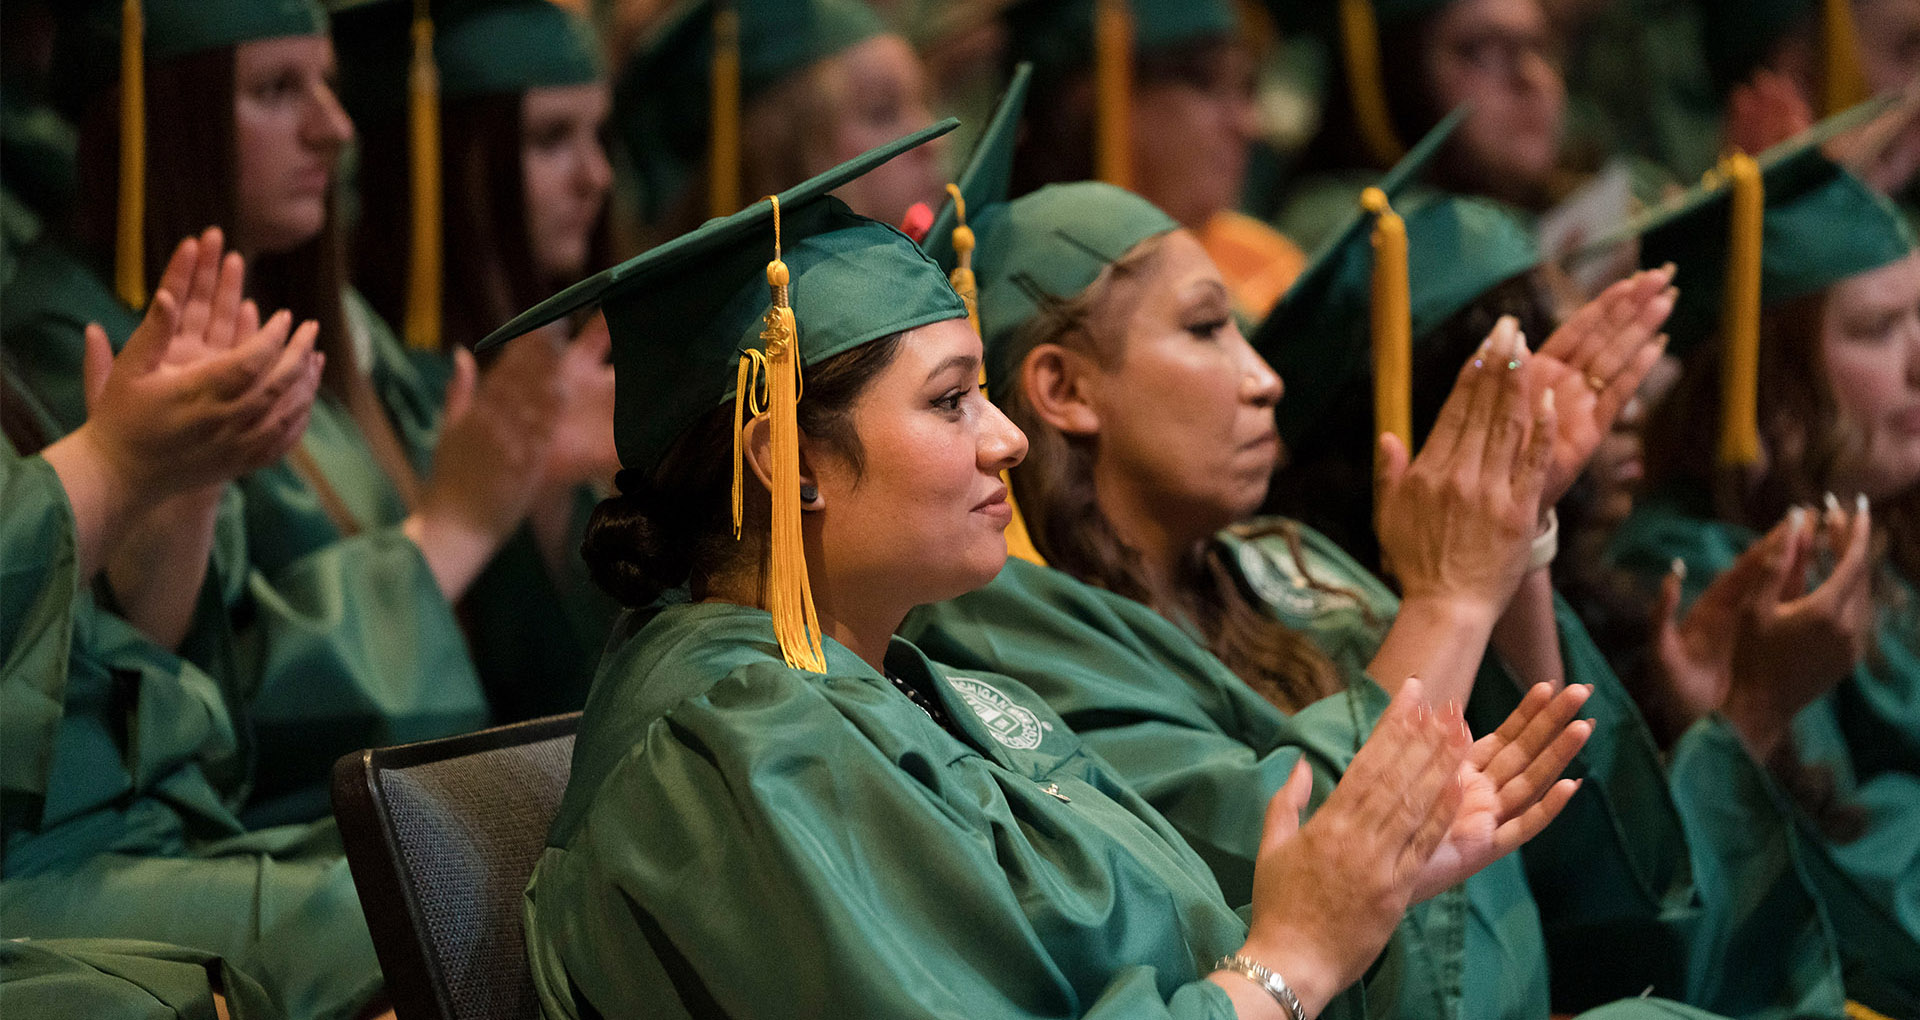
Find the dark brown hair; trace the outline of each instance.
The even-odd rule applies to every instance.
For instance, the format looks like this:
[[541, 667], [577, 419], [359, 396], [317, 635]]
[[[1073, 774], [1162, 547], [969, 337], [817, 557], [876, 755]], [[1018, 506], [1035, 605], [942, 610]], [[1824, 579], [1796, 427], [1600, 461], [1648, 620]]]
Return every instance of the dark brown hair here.
[[[536, 268], [528, 228], [524, 181], [522, 122], [523, 93], [469, 97], [444, 103], [441, 118], [443, 197], [442, 256], [442, 347], [470, 346], [510, 318], [575, 281], [541, 279]], [[373, 307], [392, 324], [404, 321], [411, 248], [408, 120], [396, 111], [393, 116], [363, 117], [360, 127], [360, 216], [353, 236], [354, 281]], [[595, 269], [611, 262], [612, 246], [608, 215], [604, 209], [592, 229], [587, 266]]]
[[[733, 570], [763, 549], [769, 511], [765, 488], [748, 485], [740, 540], [733, 538], [731, 514], [734, 406], [731, 400], [704, 416], [674, 442], [652, 473], [627, 469], [618, 474], [619, 494], [599, 503], [591, 516], [581, 550], [595, 583], [624, 605], [637, 608], [652, 604], [665, 592], [686, 584], [696, 599], [704, 597], [712, 579]], [[849, 416], [855, 401], [898, 354], [901, 334], [893, 334], [808, 366], [798, 415], [802, 432], [851, 465], [857, 478], [864, 465], [863, 448]]]
[[[1085, 582], [1145, 604], [1169, 620], [1190, 622], [1201, 634], [1208, 649], [1254, 690], [1283, 711], [1295, 711], [1342, 688], [1336, 666], [1309, 638], [1274, 618], [1241, 583], [1224, 546], [1213, 539], [1197, 544], [1182, 561], [1171, 585], [1157, 585], [1142, 567], [1138, 552], [1125, 544], [1099, 505], [1093, 479], [1095, 441], [1062, 433], [1040, 417], [1025, 394], [1017, 367], [1037, 345], [1052, 343], [1085, 353], [1101, 364], [1114, 365], [1124, 354], [1120, 340], [1096, 335], [1088, 321], [1107, 301], [1116, 282], [1147, 272], [1161, 248], [1157, 243], [1145, 242], [1108, 268], [1094, 284], [1072, 300], [1047, 305], [1017, 333], [1007, 358], [1017, 369], [995, 399], [1029, 438], [1029, 455], [1010, 477], [1036, 547], [1050, 564]], [[1247, 535], [1284, 534], [1302, 574], [1310, 577], [1296, 531], [1286, 523]]]
[[[235, 121], [235, 46], [225, 46], [147, 66], [145, 75], [147, 183], [145, 214], [145, 266], [149, 291], [156, 286], [175, 245], [211, 225], [221, 225], [232, 244], [237, 223], [239, 159]], [[329, 390], [342, 397], [358, 378], [343, 302], [345, 265], [338, 237], [337, 186], [333, 209], [320, 233], [307, 243], [284, 253], [257, 255], [248, 261], [247, 290], [265, 314], [284, 307], [297, 319], [313, 319], [321, 325], [318, 346], [328, 356], [323, 381]], [[77, 164], [81, 173], [74, 228], [81, 248], [99, 264], [109, 265], [115, 245], [118, 211], [120, 90], [117, 82], [95, 95], [81, 119]]]

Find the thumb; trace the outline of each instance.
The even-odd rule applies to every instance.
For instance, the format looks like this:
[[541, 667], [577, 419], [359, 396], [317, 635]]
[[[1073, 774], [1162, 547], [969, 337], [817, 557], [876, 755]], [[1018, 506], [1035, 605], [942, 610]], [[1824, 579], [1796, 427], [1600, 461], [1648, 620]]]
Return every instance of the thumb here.
[[110, 341], [103, 327], [96, 323], [88, 323], [85, 328], [85, 346], [83, 358], [83, 392], [88, 413], [91, 417], [112, 373], [114, 357]]
[[447, 385], [443, 414], [443, 424], [450, 424], [465, 417], [472, 405], [478, 372], [475, 360], [470, 351], [463, 347], [455, 347], [453, 353], [453, 373]]
[[1300, 829], [1302, 812], [1306, 809], [1312, 792], [1312, 773], [1304, 757], [1297, 760], [1287, 782], [1269, 801], [1264, 827], [1263, 850], [1271, 850], [1291, 838]]
[[1664, 639], [1678, 630], [1678, 612], [1681, 600], [1684, 562], [1676, 558], [1674, 562], [1675, 569], [1671, 569], [1662, 579], [1659, 590], [1650, 609], [1650, 622], [1657, 637]]

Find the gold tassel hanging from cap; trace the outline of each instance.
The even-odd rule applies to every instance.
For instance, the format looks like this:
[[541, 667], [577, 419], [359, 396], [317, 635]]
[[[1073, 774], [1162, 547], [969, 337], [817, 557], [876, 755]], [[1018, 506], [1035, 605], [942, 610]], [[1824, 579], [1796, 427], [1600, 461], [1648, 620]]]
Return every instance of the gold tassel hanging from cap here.
[[115, 292], [124, 303], [138, 310], [145, 307], [148, 297], [144, 263], [146, 179], [143, 13], [140, 0], [123, 0], [121, 16], [121, 87], [119, 187], [115, 263]]
[[1824, 0], [1822, 21], [1823, 65], [1823, 94], [1824, 116], [1831, 116], [1850, 108], [1870, 97], [1871, 91], [1860, 63], [1858, 42], [1851, 8], [1852, 0]]
[[[964, 197], [957, 185], [950, 182], [946, 188], [955, 206], [956, 222], [951, 238], [957, 262], [948, 279], [967, 307], [969, 322], [977, 335], [983, 335], [978, 307], [976, 278], [971, 266], [971, 257], [976, 245], [975, 235], [967, 224]], [[1013, 516], [1004, 533], [1009, 554], [1044, 567], [1046, 562], [1033, 543], [1019, 508], [1011, 493], [1011, 480], [1006, 471], [1001, 471], [1001, 480], [1009, 489], [1008, 501]], [[980, 373], [980, 383], [983, 396], [988, 396], [986, 368], [983, 360]]]
[[[790, 271], [781, 258], [779, 199], [772, 195], [776, 255], [765, 270], [772, 297], [763, 332], [764, 352], [750, 349], [742, 353], [736, 399], [733, 498], [735, 535], [739, 534], [743, 513], [746, 410], [768, 416], [771, 469], [771, 528], [766, 579], [766, 604], [784, 660], [791, 667], [820, 673], [826, 670], [821, 634], [808, 579], [801, 515], [797, 407], [803, 384], [797, 325], [789, 299]], [[764, 401], [757, 392], [764, 384]]]
[[1371, 238], [1374, 258], [1371, 281], [1371, 326], [1374, 379], [1375, 436], [1391, 432], [1412, 450], [1411, 407], [1411, 355], [1412, 335], [1408, 257], [1408, 240], [1404, 220], [1392, 210], [1386, 194], [1378, 188], [1367, 188], [1361, 198], [1362, 207], [1376, 218]]
[[437, 351], [441, 348], [443, 281], [441, 165], [438, 80], [433, 51], [434, 30], [427, 0], [415, 0], [412, 27], [412, 53], [409, 77], [409, 131], [411, 230], [405, 316], [403, 330], [407, 345], [414, 350]]
[[1109, 184], [1123, 188], [1131, 188], [1130, 123], [1134, 37], [1134, 26], [1128, 0], [1097, 0], [1095, 15], [1096, 152], [1096, 178]]
[[1719, 171], [1728, 181], [1731, 208], [1722, 323], [1725, 344], [1722, 367], [1722, 426], [1717, 459], [1725, 466], [1748, 466], [1760, 460], [1757, 414], [1762, 243], [1764, 223], [1764, 183], [1757, 161], [1743, 153], [1734, 153], [1721, 162]]
[[713, 27], [714, 49], [710, 71], [709, 211], [711, 217], [726, 216], [738, 210], [741, 155], [741, 129], [740, 124], [741, 86], [740, 24], [738, 11], [731, 2], [716, 3]]
[[1382, 168], [1392, 167], [1407, 154], [1393, 126], [1385, 94], [1377, 21], [1371, 0], [1339, 0], [1340, 35], [1349, 97], [1359, 135], [1371, 158]]

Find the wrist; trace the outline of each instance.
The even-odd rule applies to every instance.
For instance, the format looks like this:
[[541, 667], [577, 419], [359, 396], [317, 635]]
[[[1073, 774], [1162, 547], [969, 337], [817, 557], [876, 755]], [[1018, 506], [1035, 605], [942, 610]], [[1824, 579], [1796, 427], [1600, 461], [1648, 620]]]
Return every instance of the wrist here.
[[1502, 614], [1504, 607], [1493, 601], [1453, 592], [1428, 592], [1410, 591], [1404, 595], [1395, 617], [1396, 624], [1402, 620], [1417, 620], [1432, 627], [1444, 628], [1447, 633], [1479, 634], [1482, 642]]
[[1745, 685], [1736, 684], [1720, 707], [1720, 713], [1743, 742], [1755, 760], [1764, 764], [1784, 741], [1790, 725], [1791, 715], [1783, 712], [1764, 699], [1756, 696], [1744, 689]]
[[401, 523], [401, 532], [418, 547], [445, 598], [450, 602], [458, 601], [500, 544], [500, 540], [485, 529], [472, 526], [454, 517], [418, 509]]
[[1315, 940], [1301, 934], [1275, 939], [1250, 939], [1230, 957], [1217, 961], [1214, 973], [1227, 981], [1244, 983], [1277, 1007], [1274, 1015], [1286, 1016], [1280, 998], [1273, 995], [1258, 977], [1228, 968], [1228, 960], [1236, 957], [1255, 964], [1278, 977], [1292, 994], [1301, 1010], [1299, 1020], [1312, 1020], [1324, 1012], [1335, 996], [1350, 982], [1341, 980], [1337, 966], [1321, 957]]

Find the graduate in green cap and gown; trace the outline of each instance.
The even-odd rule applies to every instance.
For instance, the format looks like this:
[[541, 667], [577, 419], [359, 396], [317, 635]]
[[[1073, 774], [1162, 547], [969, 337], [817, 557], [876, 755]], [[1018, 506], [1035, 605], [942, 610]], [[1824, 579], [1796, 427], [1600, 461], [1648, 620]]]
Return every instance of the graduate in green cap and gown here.
[[[597, 40], [586, 21], [550, 0], [470, 0], [433, 5], [433, 54], [438, 134], [432, 181], [413, 182], [417, 105], [408, 101], [415, 5], [389, 1], [336, 10], [333, 27], [342, 62], [342, 99], [359, 133], [359, 208], [353, 240], [354, 283], [384, 320], [400, 323], [415, 348], [437, 345], [451, 360], [453, 347], [470, 347], [494, 327], [609, 261], [612, 244], [606, 207], [613, 173], [600, 140], [611, 100]], [[592, 585], [577, 554], [587, 516], [615, 471], [611, 426], [613, 382], [604, 323], [596, 317], [581, 324], [562, 370], [573, 439], [555, 449], [523, 526], [489, 563], [459, 604], [459, 615], [496, 723], [579, 710], [617, 607]], [[415, 205], [439, 207], [415, 239]], [[552, 329], [569, 340], [565, 323]]]
[[1716, 606], [1718, 650], [1704, 644], [1692, 672], [1679, 673], [1673, 700], [1727, 732], [1715, 749], [1721, 761], [1750, 758], [1767, 766], [1774, 796], [1791, 805], [1799, 851], [1842, 950], [1849, 996], [1876, 1010], [1902, 1016], [1920, 1008], [1920, 892], [1913, 834], [1920, 829], [1919, 741], [1920, 655], [1912, 524], [1920, 492], [1920, 367], [1920, 262], [1911, 233], [1887, 202], [1819, 153], [1832, 122], [1761, 155], [1745, 175], [1723, 175], [1637, 225], [1644, 258], [1674, 259], [1703, 278], [1676, 314], [1674, 341], [1688, 356], [1681, 382], [1648, 420], [1646, 492], [1614, 539], [1611, 554], [1620, 566], [1663, 584], [1669, 601]]
[[[553, 344], [522, 344], [477, 380], [470, 356], [457, 353], [450, 382], [441, 356], [416, 358], [343, 279], [334, 174], [352, 128], [327, 82], [335, 64], [323, 11], [307, 2], [212, 4], [155, 0], [110, 19], [103, 7], [75, 13], [74, 31], [92, 33], [95, 65], [119, 51], [145, 61], [140, 89], [97, 88], [81, 133], [82, 166], [95, 171], [81, 189], [74, 242], [42, 245], [24, 257], [0, 315], [4, 341], [26, 384], [66, 429], [81, 419], [81, 324], [98, 320], [116, 343], [126, 338], [170, 239], [218, 222], [252, 263], [251, 296], [318, 322], [327, 371], [303, 442], [280, 463], [240, 478], [234, 541], [218, 543], [210, 588], [220, 594], [194, 624], [189, 659], [249, 689], [248, 719], [261, 748], [246, 816], [253, 825], [312, 819], [327, 814], [326, 778], [333, 759], [352, 749], [463, 732], [486, 723], [487, 706], [451, 607], [526, 513], [563, 404], [556, 369], [563, 356]], [[231, 138], [231, 159], [209, 159], [209, 139]], [[145, 118], [122, 116], [139, 99]], [[127, 37], [142, 41], [137, 51], [119, 49]], [[119, 23], [141, 13], [130, 34]]]
[[98, 329], [87, 343], [105, 371], [89, 370], [88, 420], [67, 435], [9, 372], [5, 380], [6, 434], [0, 449], [0, 559], [7, 564], [0, 612], [0, 797], [5, 803], [0, 902], [0, 1007], [11, 1015], [214, 1016], [216, 995], [233, 1017], [353, 1018], [375, 1001], [382, 979], [332, 821], [251, 830], [238, 819], [257, 749], [247, 723], [245, 685], [209, 673], [177, 654], [179, 612], [199, 599], [220, 503], [234, 474], [274, 462], [299, 439], [322, 374], [311, 321], [296, 331], [284, 312], [260, 328], [255, 310], [241, 302], [241, 265], [225, 264], [217, 230], [181, 245], [145, 321], [117, 359]]
[[1193, 232], [1226, 278], [1238, 314], [1249, 323], [1263, 318], [1307, 263], [1302, 248], [1261, 221], [1238, 212], [1259, 117], [1255, 107], [1256, 64], [1241, 13], [1227, 0], [1024, 0], [1001, 13], [1008, 65], [1031, 62], [1034, 80], [1026, 127], [1033, 142], [1014, 153], [1012, 194], [1018, 196], [1050, 183], [1097, 179], [1138, 192]]
[[[792, 186], [875, 146], [931, 123], [929, 88], [921, 61], [905, 38], [891, 30], [865, 0], [698, 0], [676, 13], [631, 57], [616, 79], [614, 136], [638, 189], [634, 200], [647, 244], [685, 233], [707, 218], [733, 213], [758, 197]], [[904, 224], [912, 207], [938, 205], [942, 175], [937, 145], [915, 150], [846, 185], [839, 196], [859, 213], [893, 224]]]
[[1571, 188], [1560, 162], [1566, 115], [1566, 84], [1561, 71], [1562, 43], [1539, 0], [1319, 0], [1309, 4], [1272, 4], [1281, 31], [1308, 34], [1321, 39], [1335, 65], [1317, 136], [1308, 144], [1274, 225], [1310, 250], [1317, 250], [1347, 222], [1355, 197], [1451, 111], [1467, 104], [1471, 112], [1434, 163], [1433, 184], [1449, 192], [1487, 197], [1529, 212], [1543, 212]]
[[[1486, 683], [1473, 683], [1480, 652], [1524, 572], [1541, 600], [1544, 570], [1526, 568], [1534, 522], [1473, 521], [1486, 507], [1514, 504], [1513, 449], [1459, 513], [1439, 513], [1440, 493], [1420, 491], [1428, 528], [1458, 519], [1454, 532], [1419, 535], [1399, 513], [1399, 560], [1418, 570], [1438, 557], [1410, 552], [1421, 543], [1447, 551], [1454, 565], [1413, 580], [1407, 604], [1321, 534], [1289, 520], [1245, 518], [1260, 505], [1273, 464], [1273, 413], [1281, 382], [1222, 316], [1218, 279], [1168, 217], [1137, 197], [1092, 183], [1048, 189], [996, 206], [994, 156], [978, 154], [962, 187], [969, 202], [969, 277], [978, 274], [991, 391], [1035, 437], [1036, 451], [1012, 477], [1037, 545], [1059, 571], [1015, 562], [989, 587], [915, 612], [903, 631], [946, 661], [1015, 673], [1041, 693], [1171, 819], [1213, 865], [1230, 897], [1246, 889], [1252, 848], [1246, 802], [1300, 756], [1338, 775], [1340, 726], [1375, 709], [1385, 695], [1373, 678], [1418, 675], [1464, 701], [1469, 690], [1518, 691], [1506, 670], [1489, 660]], [[1587, 883], [1558, 887], [1561, 915], [1577, 915], [1586, 940], [1612, 926], [1687, 916], [1692, 894], [1687, 847], [1650, 743], [1616, 683], [1587, 706], [1609, 732], [1584, 757], [1589, 789], [1554, 829], [1580, 850]], [[1403, 932], [1411, 962], [1399, 999], [1405, 1014], [1535, 1015], [1547, 1009], [1547, 958], [1538, 915], [1518, 858], [1470, 878], [1464, 891], [1415, 911]], [[1609, 405], [1616, 411], [1654, 355], [1653, 334], [1671, 301], [1662, 273], [1623, 283], [1548, 347], [1555, 354], [1584, 346], [1622, 369]], [[1429, 260], [1456, 266], [1419, 308], [1468, 299], [1458, 284], [1464, 252], [1481, 252], [1507, 276], [1533, 265], [1532, 246], [1504, 215], [1481, 203], [1452, 203], [1410, 223], [1410, 234], [1443, 238]], [[1367, 273], [1351, 244], [1336, 247], [1297, 287], [1306, 295], [1282, 322], [1291, 327], [1321, 310], [1329, 339], [1347, 332], [1334, 308], [1366, 316], [1344, 289]], [[1679, 962], [1652, 958], [1610, 972], [1613, 987], [1684, 994]], [[1606, 666], [1571, 623], [1568, 680]], [[1462, 609], [1477, 583], [1492, 589], [1476, 641]], [[1623, 994], [1604, 985], [1558, 989], [1566, 1000], [1587, 1005]], [[1520, 558], [1470, 583], [1457, 564]], [[1434, 136], [1389, 182], [1396, 188], [1443, 139]], [[1518, 376], [1467, 369], [1461, 391]], [[1540, 656], [1508, 639], [1503, 658], [1524, 668]], [[1556, 450], [1558, 476], [1578, 471], [1578, 452]], [[1571, 412], [1606, 417], [1589, 393]], [[1560, 648], [1550, 632], [1550, 678], [1558, 679]], [[1199, 530], [1155, 538], [1188, 517]], [[1598, 324], [1611, 316], [1629, 325], [1614, 337]], [[1623, 833], [1615, 817], [1630, 810], [1640, 814]], [[1528, 634], [1517, 612], [1503, 630]], [[1482, 353], [1490, 363], [1526, 354]], [[1551, 604], [1536, 616], [1556, 624]]]
[[[999, 474], [1025, 454], [1025, 438], [980, 394], [981, 347], [944, 272], [899, 231], [853, 214], [828, 191], [949, 125], [909, 137], [586, 281], [503, 328], [503, 338], [595, 301], [605, 305], [619, 369], [620, 494], [598, 509], [585, 554], [601, 579], [635, 609], [610, 648], [582, 719], [572, 780], [528, 889], [527, 938], [545, 1016], [660, 1014], [679, 1016], [1361, 1016], [1365, 1002], [1349, 987], [1373, 961], [1416, 887], [1450, 880], [1456, 866], [1433, 850], [1459, 802], [1447, 791], [1468, 750], [1457, 714], [1396, 702], [1319, 813], [1295, 830], [1311, 779], [1302, 769], [1274, 802], [1248, 925], [1224, 900], [1205, 862], [1035, 695], [1010, 678], [938, 666], [893, 632], [909, 608], [987, 582], [1002, 565], [1009, 509]], [[1497, 764], [1530, 803], [1547, 791], [1581, 734], [1569, 725], [1578, 697], [1537, 698]]]

